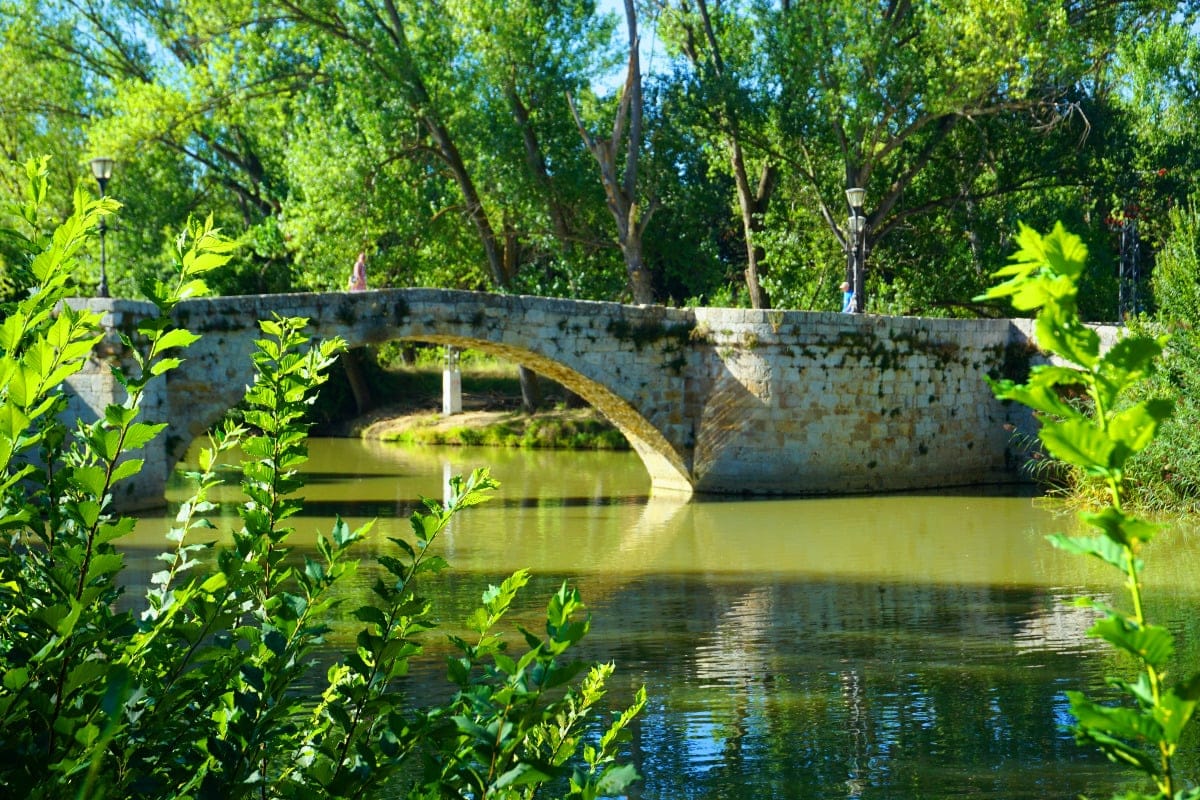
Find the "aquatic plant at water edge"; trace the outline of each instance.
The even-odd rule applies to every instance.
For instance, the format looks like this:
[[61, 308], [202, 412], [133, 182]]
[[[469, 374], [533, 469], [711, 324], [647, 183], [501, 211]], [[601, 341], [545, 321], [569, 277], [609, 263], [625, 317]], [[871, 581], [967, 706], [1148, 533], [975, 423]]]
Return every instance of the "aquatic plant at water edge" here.
[[[169, 323], [178, 302], [206, 291], [204, 274], [223, 265], [231, 246], [209, 223], [191, 223], [176, 244], [177, 279], [144, 287], [158, 314], [122, 340], [133, 362], [112, 367], [128, 398], [70, 431], [57, 417], [67, 406], [62, 382], [81, 370], [101, 335], [99, 314], [63, 305], [79, 248], [100, 217], [118, 206], [75, 193], [75, 213], [47, 240], [17, 233], [35, 280], [30, 295], [8, 308], [0, 330], [0, 784], [12, 795], [33, 798], [308, 798], [377, 796], [531, 798], [543, 793], [582, 798], [619, 794], [637, 775], [617, 758], [629, 724], [645, 697], [604, 726], [595, 719], [612, 666], [573, 662], [567, 653], [589, 630], [589, 617], [577, 593], [566, 585], [548, 601], [545, 632], [522, 630], [523, 651], [514, 653], [497, 628], [527, 577], [522, 571], [486, 592], [448, 669], [456, 694], [443, 705], [411, 709], [397, 690], [434, 619], [420, 587], [446, 564], [432, 549], [439, 534], [458, 512], [484, 501], [497, 484], [484, 469], [452, 481], [446, 504], [429, 499], [411, 518], [413, 536], [393, 538], [368, 601], [348, 612], [359, 626], [353, 645], [321, 677], [310, 674], [340, 600], [333, 588], [359, 566], [353, 551], [371, 525], [352, 530], [339, 519], [308, 553], [292, 544], [292, 520], [302, 509], [300, 468], [308, 457], [306, 411], [342, 344], [308, 342], [301, 319], [264, 320], [242, 423], [221, 426], [200, 458], [195, 495], [182, 504], [144, 601], [122, 597], [120, 541], [135, 524], [112, 507], [113, 489], [142, 468], [136, 452], [164, 427], [140, 419], [144, 388], [173, 369], [196, 336]], [[241, 448], [241, 526], [227, 546], [193, 542], [212, 508], [220, 460]], [[31, 191], [25, 219], [31, 223], [47, 183], [44, 161], [28, 167]]]
[[[1102, 355], [1099, 335], [1081, 322], [1077, 306], [1078, 285], [1088, 255], [1083, 242], [1059, 225], [1046, 237], [1023, 225], [1011, 264], [994, 274], [1008, 279], [979, 299], [1008, 297], [1019, 311], [1037, 310], [1036, 333], [1039, 345], [1052, 356], [1052, 363], [1034, 367], [1024, 385], [1008, 380], [990, 381], [997, 398], [1018, 401], [1037, 412], [1041, 425], [1039, 436], [1048, 453], [1102, 482], [1109, 502], [1101, 510], [1078, 515], [1096, 532], [1087, 536], [1052, 535], [1050, 542], [1067, 552], [1095, 557], [1122, 573], [1131, 608], [1121, 609], [1084, 597], [1076, 602], [1103, 614], [1088, 633], [1106, 641], [1137, 664], [1137, 679], [1109, 676], [1106, 682], [1124, 695], [1125, 704], [1102, 704], [1077, 691], [1068, 692], [1077, 740], [1097, 747], [1114, 762], [1134, 767], [1152, 780], [1156, 794], [1126, 793], [1121, 800], [1197, 800], [1200, 787], [1175, 775], [1174, 762], [1183, 733], [1192, 720], [1200, 694], [1200, 672], [1173, 678], [1174, 637], [1166, 628], [1149, 622], [1143, 593], [1143, 549], [1160, 527], [1125, 511], [1129, 492], [1127, 468], [1131, 458], [1148, 446], [1172, 411], [1171, 401], [1154, 396], [1123, 404], [1118, 400], [1154, 372], [1166, 339], [1128, 334]], [[1071, 403], [1067, 395], [1085, 395], [1087, 403]]]

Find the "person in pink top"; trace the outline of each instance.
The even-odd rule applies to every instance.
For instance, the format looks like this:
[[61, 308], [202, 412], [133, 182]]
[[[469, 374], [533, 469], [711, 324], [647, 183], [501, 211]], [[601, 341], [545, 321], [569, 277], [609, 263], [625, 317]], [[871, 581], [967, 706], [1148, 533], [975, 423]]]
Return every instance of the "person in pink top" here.
[[362, 291], [367, 289], [366, 264], [366, 259], [365, 252], [360, 252], [352, 269], [348, 287], [350, 291]]

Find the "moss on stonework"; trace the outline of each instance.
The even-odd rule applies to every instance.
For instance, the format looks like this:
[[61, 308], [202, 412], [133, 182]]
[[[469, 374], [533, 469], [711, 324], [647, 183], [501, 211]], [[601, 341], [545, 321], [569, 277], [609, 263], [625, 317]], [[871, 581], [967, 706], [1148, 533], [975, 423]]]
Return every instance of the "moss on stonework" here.
[[394, 325], [401, 325], [406, 321], [410, 313], [409, 307], [406, 301], [398, 297], [395, 301], [392, 312], [392, 320]]
[[999, 363], [999, 368], [993, 368], [988, 371], [988, 376], [994, 380], [1007, 379], [1019, 382], [1027, 379], [1035, 356], [1039, 352], [1036, 346], [1031, 342], [1011, 342], [1003, 346], [997, 346], [989, 349], [993, 356], [991, 360], [993, 364]]
[[656, 321], [643, 321], [632, 323], [623, 318], [617, 318], [610, 321], [607, 327], [607, 332], [619, 341], [631, 342], [638, 351], [649, 345], [654, 345], [662, 341], [666, 342], [665, 351], [672, 352], [681, 348], [689, 342], [695, 325], [691, 322], [686, 322], [670, 324]]
[[843, 331], [838, 334], [835, 346], [841, 348], [848, 358], [854, 358], [872, 363], [881, 371], [905, 369], [901, 359], [914, 354], [931, 357], [937, 368], [943, 370], [954, 363], [967, 364], [967, 360], [959, 357], [962, 349], [956, 342], [931, 342], [911, 332], [893, 332], [885, 341], [870, 333]]
[[336, 319], [341, 323], [348, 326], [353, 325], [357, 320], [357, 316], [350, 302], [344, 301], [337, 306], [335, 313]]
[[686, 355], [689, 343], [693, 341], [695, 323], [690, 321], [678, 323], [666, 323], [655, 321], [643, 321], [632, 323], [623, 318], [615, 318], [608, 323], [607, 333], [619, 341], [632, 343], [638, 352], [648, 346], [658, 346], [662, 354], [675, 356], [664, 364], [665, 368], [674, 374], [680, 374], [687, 362]]

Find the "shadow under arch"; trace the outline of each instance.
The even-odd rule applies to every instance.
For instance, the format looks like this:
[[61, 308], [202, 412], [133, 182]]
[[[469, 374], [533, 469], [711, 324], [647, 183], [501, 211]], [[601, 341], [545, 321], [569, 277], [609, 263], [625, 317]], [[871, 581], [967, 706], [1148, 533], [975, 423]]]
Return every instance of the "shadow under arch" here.
[[408, 334], [400, 333], [391, 338], [398, 341], [417, 341], [480, 351], [521, 365], [559, 383], [585, 400], [618, 429], [626, 438], [643, 463], [651, 479], [652, 490], [689, 498], [693, 492], [693, 483], [682, 456], [663, 434], [630, 403], [597, 381], [551, 358], [532, 350], [494, 342], [487, 339], [434, 333]]

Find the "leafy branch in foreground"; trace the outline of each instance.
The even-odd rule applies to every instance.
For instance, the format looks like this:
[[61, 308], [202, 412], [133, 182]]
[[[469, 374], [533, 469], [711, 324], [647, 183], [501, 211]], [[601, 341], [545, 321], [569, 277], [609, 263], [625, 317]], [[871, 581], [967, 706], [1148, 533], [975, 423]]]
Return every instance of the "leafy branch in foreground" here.
[[[325, 638], [344, 598], [337, 585], [359, 565], [352, 552], [371, 525], [352, 530], [339, 518], [307, 553], [292, 544], [291, 520], [303, 509], [301, 468], [308, 456], [306, 411], [342, 343], [310, 344], [301, 319], [263, 321], [243, 427], [230, 424], [214, 433], [195, 474], [196, 494], [181, 506], [143, 604], [123, 598], [119, 541], [135, 524], [112, 508], [113, 487], [142, 469], [133, 452], [163, 428], [141, 418], [144, 388], [179, 364], [179, 354], [196, 336], [171, 326], [168, 313], [183, 299], [205, 293], [204, 273], [225, 263], [230, 246], [210, 224], [192, 224], [178, 242], [178, 281], [144, 287], [159, 312], [125, 340], [133, 369], [113, 368], [127, 399], [70, 432], [56, 417], [67, 405], [62, 381], [79, 371], [101, 336], [99, 315], [65, 305], [75, 255], [100, 216], [116, 206], [76, 193], [76, 213], [48, 240], [22, 237], [36, 283], [27, 298], [9, 307], [0, 330], [0, 784], [12, 795], [33, 798], [321, 798], [369, 796], [531, 798], [541, 789], [583, 799], [619, 793], [636, 775], [616, 762], [617, 745], [644, 695], [591, 744], [590, 717], [611, 667], [592, 667], [578, 686], [572, 680], [587, 667], [560, 660], [588, 629], [577, 594], [565, 588], [550, 601], [545, 642], [525, 631], [529, 652], [514, 659], [492, 633], [524, 579], [523, 572], [485, 595], [480, 642], [452, 671], [460, 692], [448, 705], [414, 709], [399, 690], [412, 658], [422, 653], [419, 635], [433, 626], [430, 603], [418, 594], [424, 578], [447, 566], [429, 548], [455, 514], [486, 499], [497, 484], [483, 469], [454, 482], [446, 505], [428, 499], [411, 518], [414, 538], [393, 538], [397, 553], [378, 557], [382, 570], [369, 601], [348, 615], [362, 625], [351, 648], [328, 669], [323, 689], [313, 666], [319, 655], [335, 655]], [[205, 526], [222, 456], [242, 452], [241, 528], [223, 545], [188, 540]], [[467, 733], [494, 725], [504, 733], [490, 752]], [[44, 195], [45, 164], [30, 165], [31, 195]], [[509, 680], [518, 663], [523, 683]]]
[[[1081, 322], [1077, 307], [1077, 288], [1088, 254], [1082, 242], [1058, 225], [1046, 237], [1022, 226], [1013, 263], [994, 274], [1009, 279], [978, 299], [1009, 297], [1017, 310], [1037, 310], [1036, 331], [1039, 344], [1056, 362], [1032, 368], [1027, 384], [989, 380], [997, 397], [1017, 401], [1035, 410], [1041, 423], [1040, 437], [1048, 453], [1098, 479], [1106, 486], [1108, 503], [1101, 511], [1080, 513], [1079, 517], [1098, 532], [1089, 536], [1052, 535], [1049, 541], [1066, 552], [1094, 556], [1122, 573], [1132, 609], [1122, 610], [1086, 597], [1076, 602], [1105, 614], [1088, 632], [1130, 656], [1139, 666], [1136, 680], [1108, 677], [1109, 685], [1124, 692], [1131, 702], [1120, 706], [1099, 704], [1078, 691], [1068, 692], [1078, 742], [1094, 744], [1113, 761], [1135, 767], [1153, 781], [1157, 794], [1124, 794], [1122, 800], [1198, 800], [1200, 787], [1185, 787], [1173, 769], [1175, 754], [1200, 698], [1200, 672], [1173, 683], [1168, 680], [1175, 642], [1170, 631], [1147, 620], [1143, 595], [1141, 552], [1160, 527], [1124, 511], [1129, 488], [1125, 470], [1130, 458], [1148, 446], [1172, 411], [1171, 401], [1152, 397], [1126, 404], [1117, 401], [1154, 371], [1166, 339], [1128, 335], [1102, 354], [1099, 335]], [[1083, 392], [1088, 404], [1069, 403], [1063, 395]]]

